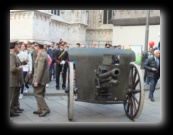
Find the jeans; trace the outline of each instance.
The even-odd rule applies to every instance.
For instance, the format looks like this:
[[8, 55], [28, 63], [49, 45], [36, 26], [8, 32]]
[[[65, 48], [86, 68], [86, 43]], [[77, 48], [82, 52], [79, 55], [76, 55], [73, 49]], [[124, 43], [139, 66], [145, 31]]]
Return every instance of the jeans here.
[[154, 78], [148, 77], [147, 79], [149, 86], [150, 84], [149, 97], [152, 98], [153, 98], [154, 93], [156, 85], [158, 81], [158, 78]]
[[51, 82], [52, 75], [55, 73], [54, 63], [51, 63], [50, 67], [49, 68], [49, 76]]
[[27, 87], [25, 88], [29, 89], [28, 83], [25, 82], [25, 78], [28, 72], [29, 71], [23, 71], [24, 83], [21, 87], [21, 94], [23, 94], [24, 87]]

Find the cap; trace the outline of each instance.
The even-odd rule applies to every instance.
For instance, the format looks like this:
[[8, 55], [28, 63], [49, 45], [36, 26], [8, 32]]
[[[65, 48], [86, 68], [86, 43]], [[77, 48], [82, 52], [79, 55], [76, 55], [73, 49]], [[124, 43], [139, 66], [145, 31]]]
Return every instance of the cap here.
[[34, 43], [36, 44], [34, 45], [40, 45], [44, 46], [44, 43], [40, 41], [38, 41]]
[[27, 44], [33, 44], [29, 41], [27, 41]]
[[18, 40], [10, 40], [10, 49], [13, 49], [18, 42]]
[[21, 41], [16, 42], [19, 44], [20, 44], [24, 43]]
[[64, 42], [63, 42], [58, 45], [63, 46], [64, 46]]

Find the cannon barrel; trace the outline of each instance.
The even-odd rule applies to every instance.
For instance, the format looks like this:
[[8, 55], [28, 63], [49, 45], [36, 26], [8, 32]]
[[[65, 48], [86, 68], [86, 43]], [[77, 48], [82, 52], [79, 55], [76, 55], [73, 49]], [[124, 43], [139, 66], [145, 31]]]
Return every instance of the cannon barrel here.
[[104, 79], [108, 78], [112, 76], [117, 77], [120, 73], [120, 69], [116, 68], [112, 69], [112, 70], [105, 73], [99, 75], [98, 78], [100, 79]]

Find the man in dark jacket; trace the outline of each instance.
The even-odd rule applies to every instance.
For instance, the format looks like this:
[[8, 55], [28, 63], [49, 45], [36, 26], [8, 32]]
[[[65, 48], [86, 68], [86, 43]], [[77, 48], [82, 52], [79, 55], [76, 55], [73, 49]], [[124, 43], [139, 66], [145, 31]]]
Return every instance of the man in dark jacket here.
[[[146, 59], [150, 58], [148, 57], [153, 57], [154, 53], [153, 55], [154, 51], [153, 47], [149, 47], [149, 51], [144, 53], [142, 57], [143, 64], [144, 62], [145, 64]], [[147, 82], [147, 72], [145, 68], [144, 73], [144, 83], [146, 86]], [[143, 65], [144, 67], [144, 63]]]
[[[54, 55], [56, 50], [54, 47], [54, 43], [52, 42], [49, 49], [48, 48], [47, 52], [51, 58], [52, 60], [52, 62], [49, 68], [49, 76], [50, 82], [52, 79], [52, 75], [56, 74], [55, 73], [54, 64], [55, 63], [54, 59]], [[55, 76], [54, 77], [55, 79]]]
[[144, 68], [146, 69], [147, 73], [147, 82], [150, 86], [149, 97], [151, 101], [154, 101], [154, 96], [153, 96], [157, 82], [160, 77], [160, 52], [159, 50], [155, 50], [154, 53], [154, 57], [150, 57], [146, 60], [144, 64]]

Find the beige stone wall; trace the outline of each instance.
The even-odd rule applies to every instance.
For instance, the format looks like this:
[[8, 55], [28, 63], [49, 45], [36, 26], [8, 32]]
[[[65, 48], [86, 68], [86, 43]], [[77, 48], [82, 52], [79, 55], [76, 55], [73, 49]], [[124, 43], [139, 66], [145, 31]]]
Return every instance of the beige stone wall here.
[[87, 29], [86, 40], [90, 40], [94, 41], [92, 40], [99, 41], [111, 41], [112, 39], [112, 29], [102, 29], [104, 30], [98, 29]]
[[[85, 23], [87, 23], [87, 19], [85, 15], [84, 17], [81, 13], [86, 14], [86, 11], [84, 11], [78, 12], [76, 10], [73, 16], [70, 10], [65, 10], [63, 13], [63, 9], [60, 14], [65, 14], [62, 17], [50, 14], [51, 10], [39, 10], [35, 11], [31, 10], [32, 11], [20, 10], [16, 10], [14, 11], [10, 11], [10, 39], [17, 39], [26, 42], [27, 40], [31, 41], [40, 40], [44, 41], [46, 43], [55, 42], [59, 42], [60, 38], [67, 42], [71, 44], [75, 44], [78, 42], [85, 44], [86, 38], [86, 30], [87, 26]], [[78, 18], [75, 17], [75, 13], [78, 14]], [[77, 21], [80, 23], [75, 22]], [[84, 22], [82, 23], [79, 22]]]
[[66, 22], [71, 23], [81, 23], [87, 25], [87, 16], [88, 12], [85, 10], [60, 10], [60, 15]]
[[49, 28], [50, 18], [51, 16], [48, 14], [35, 11], [34, 13], [33, 11], [33, 25], [32, 23], [33, 30], [32, 35], [33, 33], [33, 40], [37, 40], [50, 41], [49, 29], [50, 27]]
[[49, 29], [50, 15], [48, 14], [42, 13], [44, 12], [26, 10], [24, 11], [19, 10], [15, 12], [10, 12], [10, 39], [17, 39], [21, 41], [27, 42], [29, 39], [29, 41], [42, 40], [48, 41], [50, 40], [49, 33]]
[[10, 11], [10, 39], [32, 39], [33, 37], [33, 12], [31, 11], [17, 11], [19, 12], [15, 12], [11, 13]]
[[69, 27], [69, 44], [71, 45], [75, 45], [77, 43], [86, 44], [86, 27], [87, 29], [86, 25], [75, 23], [77, 24], [71, 24]]
[[87, 42], [92, 42], [96, 41], [97, 42], [102, 41], [106, 42], [108, 41], [112, 41], [112, 35], [113, 25], [111, 24], [103, 24], [103, 10], [89, 10], [89, 23], [88, 28], [86, 32], [86, 38]]

